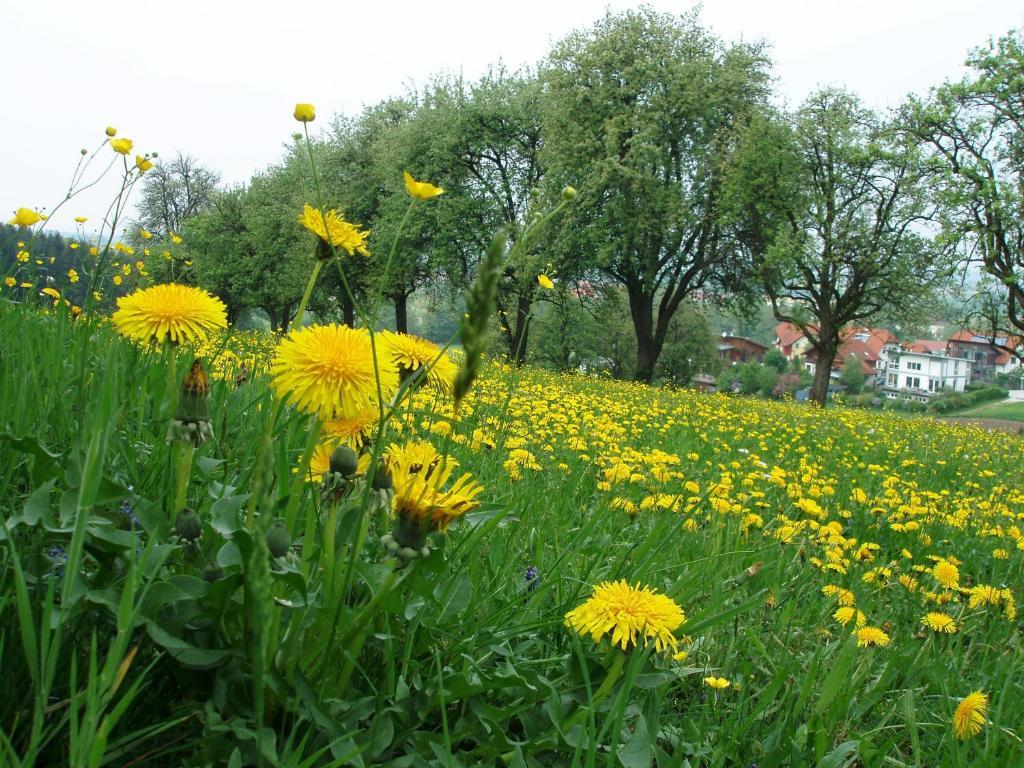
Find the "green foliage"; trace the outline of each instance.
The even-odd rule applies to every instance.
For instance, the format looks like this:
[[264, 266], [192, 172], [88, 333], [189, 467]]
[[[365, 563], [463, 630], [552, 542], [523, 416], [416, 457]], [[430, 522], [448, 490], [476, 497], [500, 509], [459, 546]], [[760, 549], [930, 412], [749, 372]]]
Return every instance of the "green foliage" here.
[[863, 371], [861, 360], [854, 355], [850, 355], [844, 360], [841, 372], [841, 381], [846, 387], [847, 392], [854, 395], [860, 394], [867, 381], [867, 376]]
[[774, 368], [777, 372], [781, 374], [785, 372], [790, 363], [778, 348], [772, 346], [764, 355], [761, 362], [766, 366]]
[[741, 291], [748, 287], [731, 259], [736, 250], [722, 238], [717, 208], [725, 173], [720, 154], [738, 120], [766, 98], [766, 62], [759, 47], [743, 44], [726, 46], [697, 24], [695, 16], [679, 18], [644, 9], [608, 15], [591, 28], [569, 36], [553, 49], [542, 75], [546, 87], [542, 110], [547, 178], [556, 185], [571, 184], [579, 189], [579, 200], [560, 235], [559, 268], [573, 275], [597, 274], [626, 288], [637, 341], [636, 378], [651, 381], [672, 318], [684, 299], [699, 288]]

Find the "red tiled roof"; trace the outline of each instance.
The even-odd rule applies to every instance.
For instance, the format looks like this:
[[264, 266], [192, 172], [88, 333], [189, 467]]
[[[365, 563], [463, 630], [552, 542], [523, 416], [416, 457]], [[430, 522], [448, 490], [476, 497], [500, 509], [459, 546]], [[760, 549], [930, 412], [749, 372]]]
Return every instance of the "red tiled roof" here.
[[947, 347], [947, 342], [942, 340], [934, 340], [918, 339], [911, 343], [908, 348], [912, 352], [928, 354], [934, 354], [944, 352]]
[[993, 334], [985, 332], [980, 332], [967, 329], [962, 329], [957, 331], [949, 337], [949, 341], [976, 344], [986, 346], [990, 346], [1009, 347], [1014, 349], [1021, 344], [1022, 339], [1014, 336], [1009, 336], [1005, 333], [995, 334], [996, 345], [992, 343], [993, 339]]
[[[804, 331], [792, 323], [787, 322], [783, 322], [776, 326], [777, 345], [781, 347], [786, 347], [790, 346], [805, 336]], [[816, 330], [816, 326], [809, 326], [812, 332]]]

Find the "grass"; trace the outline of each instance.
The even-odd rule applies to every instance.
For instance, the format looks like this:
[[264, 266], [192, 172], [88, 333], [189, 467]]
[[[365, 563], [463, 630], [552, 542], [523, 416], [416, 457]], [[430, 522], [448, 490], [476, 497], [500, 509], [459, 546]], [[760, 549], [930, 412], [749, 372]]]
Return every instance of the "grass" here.
[[955, 417], [995, 419], [1024, 422], [1024, 401], [1005, 401], [991, 402], [957, 412]]
[[[0, 537], [0, 752], [6, 765], [281, 765], [718, 766], [1004, 766], [1024, 763], [1024, 654], [1016, 608], [1024, 575], [1022, 456], [1015, 438], [967, 426], [865, 411], [700, 394], [491, 364], [457, 413], [445, 396], [422, 388], [383, 441], [428, 440], [484, 485], [483, 503], [433, 542], [430, 556], [398, 571], [379, 540], [390, 529], [386, 491], [326, 493], [301, 478], [311, 419], [273, 402], [265, 372], [274, 339], [257, 333], [231, 333], [204, 348], [214, 376], [210, 407], [216, 438], [197, 449], [186, 499], [202, 535], [184, 535], [166, 511], [174, 472], [166, 437], [171, 388], [191, 357], [135, 348], [106, 327], [7, 303], [0, 307]], [[619, 579], [649, 586], [673, 599], [687, 615], [676, 635], [686, 655], [677, 659], [641, 645], [626, 653], [566, 629], [563, 618], [600, 582]], [[977, 689], [989, 695], [988, 724], [976, 738], [958, 741], [951, 724], [957, 701]], [[845, 595], [891, 641], [885, 647], [858, 647], [855, 626], [835, 619]], [[958, 631], [938, 634], [921, 624], [926, 612], [947, 612]], [[289, 546], [280, 557], [270, 554], [269, 530], [288, 521]], [[956, 566], [956, 585], [936, 580], [939, 561]], [[714, 690], [703, 678], [724, 677], [730, 687]]]

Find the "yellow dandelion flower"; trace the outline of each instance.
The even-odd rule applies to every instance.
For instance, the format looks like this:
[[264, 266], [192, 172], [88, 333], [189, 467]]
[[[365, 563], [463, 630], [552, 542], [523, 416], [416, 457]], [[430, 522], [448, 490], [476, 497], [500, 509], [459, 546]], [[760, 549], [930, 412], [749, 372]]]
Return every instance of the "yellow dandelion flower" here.
[[636, 646], [639, 640], [647, 642], [653, 641], [658, 651], [678, 651], [678, 642], [673, 633], [685, 622], [685, 613], [672, 599], [646, 586], [631, 586], [624, 580], [598, 584], [588, 600], [565, 615], [565, 624], [582, 636], [589, 635], [595, 643], [608, 635], [613, 645], [619, 646], [623, 651]]
[[[278, 346], [271, 366], [272, 386], [277, 395], [306, 413], [318, 415], [321, 419], [348, 418], [378, 409], [378, 383], [375, 376], [375, 362], [368, 332], [363, 329], [354, 329], [341, 325], [315, 325], [291, 331]], [[382, 345], [377, 345], [376, 365], [380, 378], [379, 385], [385, 401], [394, 395], [398, 385], [398, 372]]]
[[[118, 299], [118, 310], [112, 315], [112, 320], [118, 331], [127, 337], [141, 342], [169, 340], [173, 343], [205, 340], [210, 331], [227, 326], [225, 305], [217, 298], [198, 288], [174, 284], [161, 284], [137, 291], [129, 295]], [[118, 284], [118, 275], [113, 281]]]
[[369, 230], [359, 230], [358, 226], [347, 221], [335, 210], [329, 210], [325, 212], [306, 204], [302, 213], [298, 218], [299, 223], [325, 241], [342, 248], [351, 256], [358, 252], [365, 257], [370, 255], [366, 244], [369, 234]]
[[[28, 208], [20, 207], [15, 212], [14, 217], [10, 219], [8, 223], [13, 226], [30, 227], [39, 222], [42, 218], [40, 214], [36, 211]], [[18, 247], [22, 247], [21, 242]]]
[[865, 627], [866, 623], [866, 617], [863, 612], [852, 607], [845, 606], [837, 609], [833, 614], [833, 618], [841, 624], [845, 626], [856, 618], [855, 627], [859, 629]]
[[936, 581], [944, 587], [956, 589], [959, 585], [959, 571], [956, 565], [948, 560], [943, 559], [935, 563], [932, 570], [932, 574]]
[[979, 734], [987, 723], [986, 717], [989, 700], [986, 694], [979, 690], [970, 694], [958, 703], [952, 719], [953, 730], [959, 740], [965, 740]]
[[324, 435], [335, 441], [347, 444], [355, 448], [361, 446], [378, 425], [378, 412], [374, 409], [346, 418], [327, 421], [323, 426]]
[[930, 630], [941, 633], [952, 634], [957, 632], [957, 626], [955, 620], [949, 615], [939, 612], [928, 612], [921, 620], [921, 624]]
[[391, 356], [403, 379], [425, 366], [431, 366], [427, 372], [426, 381], [437, 390], [450, 393], [459, 368], [439, 346], [427, 340], [410, 334], [385, 332], [379, 335], [390, 351]]
[[889, 645], [890, 641], [890, 637], [881, 629], [876, 627], [866, 626], [856, 631], [857, 647], [868, 647], [872, 646], [885, 647]]
[[725, 678], [711, 676], [703, 678], [703, 681], [707, 686], [717, 690], [721, 690], [730, 687], [730, 681]]
[[414, 198], [418, 200], [425, 201], [444, 193], [444, 189], [433, 185], [427, 182], [416, 181], [408, 171], [405, 171], [403, 175], [405, 186], [408, 193]]

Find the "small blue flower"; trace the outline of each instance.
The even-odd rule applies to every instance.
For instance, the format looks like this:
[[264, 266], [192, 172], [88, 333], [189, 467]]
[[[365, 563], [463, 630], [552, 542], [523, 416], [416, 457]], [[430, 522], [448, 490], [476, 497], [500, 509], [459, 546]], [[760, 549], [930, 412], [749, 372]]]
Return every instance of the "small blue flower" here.
[[532, 591], [536, 589], [539, 583], [539, 573], [537, 567], [530, 565], [532, 566], [527, 567], [525, 574], [525, 579], [528, 584], [528, 590]]

